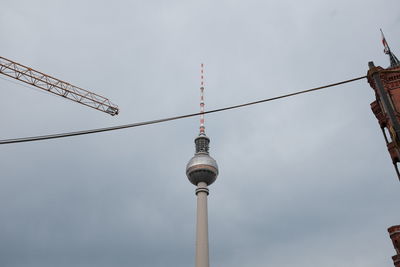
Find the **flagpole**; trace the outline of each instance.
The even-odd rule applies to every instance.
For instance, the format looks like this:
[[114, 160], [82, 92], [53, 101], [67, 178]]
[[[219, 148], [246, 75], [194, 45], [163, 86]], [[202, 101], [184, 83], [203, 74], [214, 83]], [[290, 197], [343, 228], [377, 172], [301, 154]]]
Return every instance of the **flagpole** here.
[[387, 42], [383, 32], [382, 29], [380, 29], [382, 37], [382, 42], [385, 48], [384, 51], [385, 54], [390, 54], [391, 50], [390, 52], [390, 48]]

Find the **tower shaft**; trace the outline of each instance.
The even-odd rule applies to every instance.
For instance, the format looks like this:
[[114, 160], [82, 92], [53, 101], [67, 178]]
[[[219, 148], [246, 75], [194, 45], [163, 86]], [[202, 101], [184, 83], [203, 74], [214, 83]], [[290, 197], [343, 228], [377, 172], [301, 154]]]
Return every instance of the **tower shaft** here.
[[196, 190], [197, 200], [197, 212], [196, 235], [196, 256], [195, 267], [209, 267], [209, 255], [208, 232], [208, 220], [207, 197], [209, 191], [206, 182], [199, 182]]

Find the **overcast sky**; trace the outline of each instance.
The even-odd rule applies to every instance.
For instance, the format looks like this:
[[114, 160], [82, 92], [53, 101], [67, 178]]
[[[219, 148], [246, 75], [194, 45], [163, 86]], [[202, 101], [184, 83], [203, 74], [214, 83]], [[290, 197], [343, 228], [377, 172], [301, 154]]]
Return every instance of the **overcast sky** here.
[[[46, 134], [103, 127], [161, 118], [198, 111], [200, 63], [205, 62], [206, 82], [206, 110], [274, 96], [365, 75], [368, 61], [387, 68], [389, 61], [383, 50], [379, 29], [383, 29], [392, 50], [400, 57], [400, 4], [398, 0], [213, 1], [66, 1], [39, 1], [0, 0], [0, 55], [104, 96], [120, 106], [120, 115], [114, 117], [53, 95], [0, 79], [0, 139]], [[220, 175], [210, 189], [209, 210], [210, 262], [215, 267], [269, 266], [332, 267], [360, 267], [393, 266], [391, 258], [395, 253], [387, 232], [388, 227], [400, 223], [400, 187], [376, 119], [369, 108], [375, 96], [365, 79], [350, 84], [291, 98], [206, 116], [206, 131], [211, 140], [211, 154], [219, 163]], [[0, 146], [0, 266], [5, 267], [123, 267], [194, 266], [196, 188], [185, 177], [185, 165], [194, 153], [194, 138], [198, 132], [198, 117], [120, 131], [54, 140]]]

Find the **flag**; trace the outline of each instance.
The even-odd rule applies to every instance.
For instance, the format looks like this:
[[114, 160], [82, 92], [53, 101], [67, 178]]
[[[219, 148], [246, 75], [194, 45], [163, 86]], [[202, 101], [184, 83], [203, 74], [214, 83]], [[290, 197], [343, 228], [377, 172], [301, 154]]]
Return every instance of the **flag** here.
[[382, 39], [382, 43], [384, 47], [384, 52], [385, 54], [389, 54], [390, 53], [390, 49], [388, 43], [387, 43], [384, 35], [382, 29], [381, 31]]

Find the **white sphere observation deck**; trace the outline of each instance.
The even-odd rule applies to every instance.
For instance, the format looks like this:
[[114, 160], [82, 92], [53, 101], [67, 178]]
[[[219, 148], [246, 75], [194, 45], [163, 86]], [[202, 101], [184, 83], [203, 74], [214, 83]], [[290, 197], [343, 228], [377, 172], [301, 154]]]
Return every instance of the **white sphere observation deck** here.
[[197, 186], [201, 182], [203, 182], [210, 186], [216, 179], [218, 175], [218, 166], [216, 161], [210, 156], [208, 151], [209, 147], [208, 145], [210, 141], [208, 137], [204, 135], [199, 135], [195, 140], [196, 148], [196, 152], [194, 156], [190, 159], [186, 167], [186, 174], [188, 178], [191, 183]]

